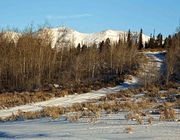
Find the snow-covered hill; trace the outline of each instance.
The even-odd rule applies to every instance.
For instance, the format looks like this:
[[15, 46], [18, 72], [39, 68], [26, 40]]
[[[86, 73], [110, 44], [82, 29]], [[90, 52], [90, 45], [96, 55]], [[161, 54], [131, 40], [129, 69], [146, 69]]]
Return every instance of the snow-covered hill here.
[[[110, 30], [106, 30], [101, 32], [86, 34], [88, 33], [82, 33], [69, 28], [64, 27], [60, 27], [58, 28], [45, 28], [41, 29], [34, 33], [35, 36], [46, 39], [46, 40], [51, 39], [52, 41], [52, 48], [56, 47], [59, 48], [61, 47], [76, 46], [80, 43], [81, 45], [85, 44], [88, 45], [95, 44], [93, 43], [98, 44], [103, 41], [104, 41], [108, 38], [109, 38], [111, 42], [116, 42], [120, 39], [122, 40], [127, 39], [127, 34], [129, 33], [122, 31]], [[7, 39], [12, 40], [16, 43], [21, 35], [20, 33], [12, 32], [4, 32], [4, 37], [9, 38]], [[139, 36], [139, 32], [131, 32], [133, 41], [138, 40]], [[147, 42], [148, 41], [150, 37], [146, 35], [143, 34], [143, 43]]]
[[[120, 39], [122, 40], [127, 39], [127, 34], [129, 33], [122, 31], [110, 30], [106, 30], [101, 32], [86, 34], [88, 33], [82, 33], [69, 28], [61, 27], [59, 28], [45, 28], [39, 31], [38, 32], [38, 36], [42, 36], [41, 37], [48, 34], [48, 35], [52, 36], [52, 47], [59, 47], [64, 46], [73, 45], [77, 46], [80, 42], [81, 45], [84, 44], [88, 45], [96, 43], [97, 44], [98, 44], [103, 41], [105, 41], [108, 37], [111, 41], [112, 42], [116, 42]], [[132, 39], [135, 40], [133, 41], [138, 40], [139, 34], [138, 32], [132, 32]], [[148, 41], [149, 40], [149, 36], [143, 34], [143, 41], [144, 43]]]
[[11, 31], [6, 31], [8, 32], [3, 32], [2, 35], [2, 37], [8, 41], [14, 41], [14, 43], [17, 43], [18, 40], [21, 35], [21, 33], [19, 33]]

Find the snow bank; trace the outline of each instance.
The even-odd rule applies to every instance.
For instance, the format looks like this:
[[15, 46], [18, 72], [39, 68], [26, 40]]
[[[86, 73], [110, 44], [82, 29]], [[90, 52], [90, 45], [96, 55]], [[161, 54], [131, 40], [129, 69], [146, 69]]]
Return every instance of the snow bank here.
[[[180, 123], [176, 122], [163, 122], [163, 123], [156, 121], [151, 125], [137, 125], [133, 122], [127, 122], [124, 118], [125, 112], [122, 112], [118, 114], [111, 114], [111, 116], [103, 116], [97, 120], [96, 124], [87, 123], [88, 120], [82, 119], [75, 123], [70, 123], [62, 118], [59, 120], [49, 120], [48, 118], [31, 120], [23, 121], [19, 121], [0, 123], [0, 139], [20, 139], [25, 140], [29, 139], [36, 140], [42, 139], [47, 140], [127, 140], [131, 139], [140, 140], [148, 140], [152, 139], [157, 140], [179, 140], [180, 133], [179, 131], [180, 127]], [[124, 132], [124, 129], [129, 126], [132, 127], [132, 133], [130, 134]]]

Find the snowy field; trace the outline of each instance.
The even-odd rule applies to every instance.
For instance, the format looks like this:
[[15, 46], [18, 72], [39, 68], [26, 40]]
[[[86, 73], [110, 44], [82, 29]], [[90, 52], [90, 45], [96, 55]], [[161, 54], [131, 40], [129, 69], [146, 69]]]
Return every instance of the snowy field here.
[[[125, 113], [121, 113], [100, 117], [95, 124], [87, 123], [86, 119], [82, 119], [75, 123], [70, 123], [63, 119], [57, 120], [53, 120], [46, 118], [33, 120], [19, 121], [0, 123], [0, 139], [28, 139], [38, 140], [39, 139], [50, 140], [48, 139], [57, 140], [122, 140], [152, 140], [179, 140], [180, 136], [180, 122], [158, 122], [160, 121], [155, 122], [151, 125], [137, 125], [132, 122], [127, 122], [124, 118]], [[129, 126], [132, 127], [132, 133], [128, 133], [124, 132], [125, 128]]]
[[[52, 120], [49, 118], [44, 118], [32, 120], [18, 121], [0, 122], [0, 139], [30, 139], [34, 140], [39, 139], [43, 139], [50, 140], [48, 139], [67, 140], [118, 140], [123, 139], [128, 140], [132, 139], [141, 140], [151, 140], [149, 139], [158, 140], [179, 140], [180, 136], [180, 122], [161, 122], [156, 120], [152, 125], [147, 125], [147, 122], [143, 125], [136, 125], [135, 122], [127, 122], [124, 117], [128, 112], [121, 112], [117, 114], [105, 115], [101, 116], [94, 124], [87, 122], [87, 118], [83, 118], [78, 121], [74, 123], [70, 123], [62, 117], [57, 120]], [[97, 91], [92, 91], [88, 93], [78, 95], [78, 94], [71, 95], [64, 97], [58, 98], [54, 98], [47, 101], [35, 103], [24, 105], [2, 110], [0, 110], [0, 117], [7, 117], [13, 114], [12, 113], [16, 114], [19, 109], [26, 112], [31, 111], [36, 111], [41, 110], [45, 107], [50, 106], [69, 106], [76, 103], [86, 102], [91, 99], [97, 99], [109, 93], [113, 93], [130, 88], [135, 88], [138, 84], [138, 78], [132, 76], [132, 80], [127, 80], [122, 84], [118, 86], [109, 88], [103, 88]], [[146, 52], [147, 56], [153, 59], [159, 69], [161, 69], [163, 65], [164, 57], [161, 52]], [[125, 128], [130, 126], [132, 129], [132, 133], [124, 133]], [[157, 116], [154, 117], [158, 118]]]

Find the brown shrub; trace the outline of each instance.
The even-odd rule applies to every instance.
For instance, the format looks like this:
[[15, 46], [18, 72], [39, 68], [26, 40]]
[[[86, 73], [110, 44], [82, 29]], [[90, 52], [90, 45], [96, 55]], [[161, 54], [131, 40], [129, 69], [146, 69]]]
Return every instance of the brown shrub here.
[[43, 112], [43, 115], [49, 117], [53, 118], [51, 119], [55, 119], [59, 118], [63, 111], [63, 109], [58, 107], [45, 107], [42, 112]]
[[49, 100], [49, 99], [54, 97], [54, 94], [49, 93], [45, 92], [26, 92], [22, 93], [6, 93], [0, 94], [0, 106], [1, 108], [12, 107], [20, 105], [23, 105], [28, 103], [37, 102]]
[[69, 94], [68, 90], [62, 90], [55, 93], [56, 98], [57, 97], [64, 97], [68, 95], [69, 95]]
[[154, 120], [154, 118], [150, 116], [147, 121], [148, 121], [149, 125], [150, 123], [151, 125]]
[[169, 121], [175, 121], [176, 117], [176, 113], [174, 109], [170, 108], [165, 108], [163, 109], [165, 110], [161, 111], [159, 119], [161, 121], [166, 121], [164, 120]]
[[16, 116], [16, 119], [21, 119], [25, 120], [29, 119], [33, 119], [42, 117], [42, 116], [41, 112], [36, 111], [38, 112], [23, 112], [19, 110]]
[[143, 124], [144, 121], [143, 120], [142, 116], [140, 116], [140, 114], [134, 112], [130, 113], [132, 112], [128, 113], [129, 114], [125, 115], [125, 118], [129, 121], [130, 120], [138, 122], [136, 123], [139, 124]]
[[65, 116], [65, 119], [70, 122], [72, 123], [78, 121], [80, 117], [80, 114], [78, 113], [72, 113], [74, 114], [69, 114]]
[[174, 104], [170, 102], [164, 102], [163, 105], [165, 108], [172, 108], [170, 107], [174, 106]]
[[133, 132], [133, 128], [130, 126], [129, 126], [125, 128], [124, 131], [126, 133], [132, 133]]

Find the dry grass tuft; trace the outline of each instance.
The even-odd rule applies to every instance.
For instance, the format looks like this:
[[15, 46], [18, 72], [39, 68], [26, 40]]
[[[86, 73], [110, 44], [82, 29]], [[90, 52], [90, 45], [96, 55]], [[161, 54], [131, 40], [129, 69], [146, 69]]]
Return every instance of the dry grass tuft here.
[[74, 113], [72, 114], [67, 114], [65, 117], [66, 120], [72, 123], [78, 121], [80, 117], [80, 114], [78, 113]]
[[176, 111], [172, 108], [165, 108], [163, 109], [165, 110], [161, 111], [159, 119], [161, 121], [175, 121], [176, 119]]
[[130, 126], [129, 126], [125, 128], [124, 131], [124, 132], [129, 134], [133, 132], [133, 128]]
[[58, 107], [45, 107], [42, 112], [43, 116], [50, 117], [53, 119], [57, 119], [60, 118], [60, 115], [63, 114], [63, 109]]
[[129, 114], [125, 115], [125, 118], [129, 121], [130, 120], [138, 122], [136, 123], [139, 124], [143, 124], [144, 122], [143, 118], [140, 114], [136, 113], [127, 113]]
[[152, 124], [154, 120], [154, 118], [150, 116], [147, 121], [148, 121], [148, 124]]

